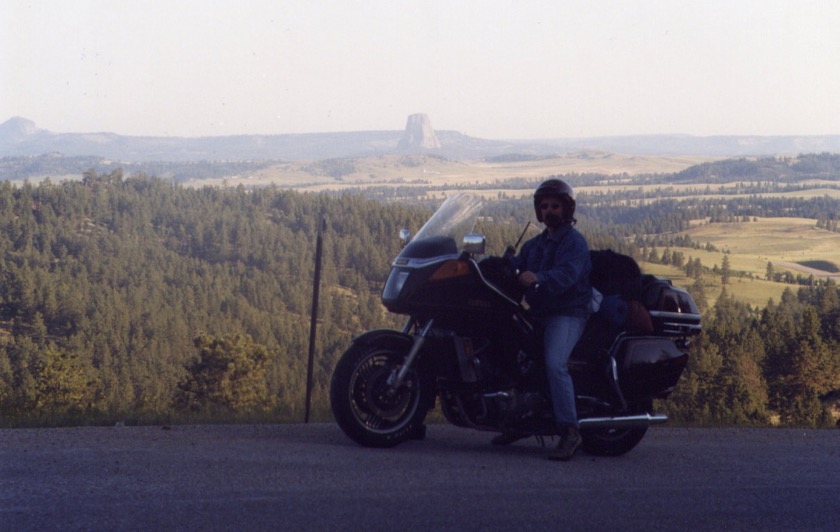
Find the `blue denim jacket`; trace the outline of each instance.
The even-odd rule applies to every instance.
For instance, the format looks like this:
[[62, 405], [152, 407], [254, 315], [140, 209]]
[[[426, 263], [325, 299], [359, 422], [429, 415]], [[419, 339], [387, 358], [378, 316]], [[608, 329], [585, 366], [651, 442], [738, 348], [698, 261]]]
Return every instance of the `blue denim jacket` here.
[[520, 252], [513, 260], [515, 267], [521, 271], [531, 271], [536, 274], [538, 282], [526, 291], [525, 298], [533, 313], [538, 316], [556, 314], [585, 317], [589, 315], [592, 296], [592, 290], [590, 281], [591, 263], [588, 245], [584, 237], [571, 225], [564, 225], [552, 235], [545, 231], [525, 243]]

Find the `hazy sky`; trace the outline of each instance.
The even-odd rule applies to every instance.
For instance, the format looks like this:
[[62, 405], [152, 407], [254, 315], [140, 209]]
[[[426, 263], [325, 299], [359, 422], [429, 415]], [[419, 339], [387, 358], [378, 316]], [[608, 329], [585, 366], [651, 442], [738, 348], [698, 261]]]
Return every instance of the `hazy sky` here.
[[204, 136], [402, 129], [409, 113], [427, 112], [435, 129], [449, 129], [484, 138], [551, 138], [670, 133], [698, 135], [807, 135], [840, 134], [840, 0], [667, 0], [663, 1], [351, 0], [0, 0], [0, 123], [15, 115], [34, 120], [39, 127], [58, 132], [108, 131], [128, 135]]

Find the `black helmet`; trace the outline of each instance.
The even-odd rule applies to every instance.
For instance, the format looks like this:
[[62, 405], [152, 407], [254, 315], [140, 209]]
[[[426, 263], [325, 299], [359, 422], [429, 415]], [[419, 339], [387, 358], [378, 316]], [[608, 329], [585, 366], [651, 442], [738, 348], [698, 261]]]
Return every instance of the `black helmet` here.
[[552, 197], [558, 197], [563, 207], [563, 223], [575, 223], [574, 215], [576, 203], [573, 188], [565, 182], [559, 179], [552, 178], [541, 183], [535, 191], [533, 196], [535, 213], [538, 221], [543, 222], [540, 205], [545, 198]]

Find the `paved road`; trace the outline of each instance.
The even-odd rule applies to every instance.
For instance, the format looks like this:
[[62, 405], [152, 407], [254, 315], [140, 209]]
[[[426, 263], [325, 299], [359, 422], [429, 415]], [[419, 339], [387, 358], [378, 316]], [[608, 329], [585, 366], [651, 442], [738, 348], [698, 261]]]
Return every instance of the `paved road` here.
[[0, 530], [629, 530], [840, 530], [840, 431], [653, 428], [638, 448], [622, 458], [602, 458], [580, 455], [567, 464], [545, 461], [545, 451], [532, 439], [507, 448], [491, 447], [488, 434], [441, 425], [430, 426], [426, 442], [410, 442], [389, 450], [364, 449], [350, 442], [334, 424], [245, 426], [133, 427], [0, 430]]

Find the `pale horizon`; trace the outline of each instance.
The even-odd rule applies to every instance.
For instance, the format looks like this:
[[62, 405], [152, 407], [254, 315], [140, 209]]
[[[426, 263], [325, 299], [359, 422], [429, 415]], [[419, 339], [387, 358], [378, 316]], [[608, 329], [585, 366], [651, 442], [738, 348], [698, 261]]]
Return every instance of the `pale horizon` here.
[[96, 0], [69, 2], [0, 0], [3, 23], [0, 32], [0, 123], [19, 116], [50, 132], [108, 132], [120, 135], [190, 137], [402, 130], [408, 114], [427, 113], [435, 130], [452, 130], [483, 139], [557, 139], [654, 135], [721, 136], [820, 136], [840, 134], [840, 31], [840, 3], [829, 1], [769, 1], [697, 2], [633, 1], [430, 2], [406, 4], [373, 0], [362, 2], [319, 1], [295, 3], [264, 1], [207, 3], [194, 0], [127, 3]]

